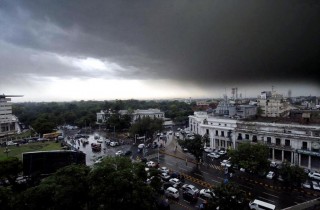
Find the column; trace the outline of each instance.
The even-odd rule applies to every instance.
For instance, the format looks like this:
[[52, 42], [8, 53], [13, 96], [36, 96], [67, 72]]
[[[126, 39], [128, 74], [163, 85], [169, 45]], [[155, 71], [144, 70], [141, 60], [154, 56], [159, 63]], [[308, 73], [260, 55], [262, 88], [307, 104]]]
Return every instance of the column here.
[[311, 169], [311, 156], [309, 154], [308, 161], [308, 168]]
[[273, 147], [272, 150], [272, 160], [275, 160], [275, 152]]
[[284, 150], [280, 150], [282, 151], [282, 163], [284, 160]]
[[295, 153], [291, 152], [291, 163], [295, 164], [294, 163], [294, 154]]
[[301, 154], [299, 152], [298, 157], [298, 165], [300, 168], [301, 164]]

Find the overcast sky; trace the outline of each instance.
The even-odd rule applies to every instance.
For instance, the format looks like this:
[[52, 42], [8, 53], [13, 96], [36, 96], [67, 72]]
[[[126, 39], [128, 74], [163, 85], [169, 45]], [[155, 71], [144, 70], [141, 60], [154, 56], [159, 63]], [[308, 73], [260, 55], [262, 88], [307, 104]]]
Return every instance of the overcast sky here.
[[182, 98], [221, 97], [226, 93], [230, 96], [232, 87], [238, 87], [238, 92], [247, 97], [258, 96], [261, 91], [274, 89], [286, 96], [290, 88], [293, 96], [302, 95], [320, 95], [320, 82], [318, 74], [320, 65], [320, 0], [299, 1], [291, 0], [255, 0], [231, 1], [203, 0], [199, 1], [175, 0], [107, 0], [0, 0], [0, 94], [20, 94], [25, 96], [12, 101], [59, 101], [84, 100]]

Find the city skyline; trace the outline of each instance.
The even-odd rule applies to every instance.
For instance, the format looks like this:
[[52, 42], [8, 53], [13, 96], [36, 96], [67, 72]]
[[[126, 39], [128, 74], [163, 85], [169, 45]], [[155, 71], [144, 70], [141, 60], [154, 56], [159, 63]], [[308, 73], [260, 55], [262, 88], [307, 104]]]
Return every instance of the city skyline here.
[[189, 3], [184, 1], [98, 1], [94, 3], [87, 1], [67, 1], [69, 2], [5, 0], [0, 3], [0, 27], [4, 29], [0, 31], [0, 94], [16, 94], [25, 96], [14, 100], [18, 102], [27, 101], [56, 101], [134, 99], [214, 98], [221, 98], [224, 94], [231, 95], [231, 88], [237, 87], [243, 97], [257, 97], [263, 91], [269, 91], [273, 88], [285, 97], [290, 89], [292, 96], [319, 96], [320, 88], [316, 73], [320, 66], [319, 46], [320, 46], [318, 21], [320, 17], [320, 3], [313, 1], [289, 1], [278, 2], [245, 0], [241, 2], [233, 1], [205, 1]]

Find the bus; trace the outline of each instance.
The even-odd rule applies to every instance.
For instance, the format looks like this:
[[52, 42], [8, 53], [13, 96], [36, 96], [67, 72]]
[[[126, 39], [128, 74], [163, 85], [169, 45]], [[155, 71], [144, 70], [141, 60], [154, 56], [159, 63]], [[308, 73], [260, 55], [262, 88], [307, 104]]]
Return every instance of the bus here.
[[53, 133], [49, 133], [43, 134], [43, 138], [45, 139], [52, 140], [56, 139], [60, 136], [62, 136], [62, 133], [58, 132], [51, 132]]
[[252, 201], [249, 204], [250, 209], [261, 210], [275, 210], [276, 208], [276, 206], [272, 204], [256, 199]]

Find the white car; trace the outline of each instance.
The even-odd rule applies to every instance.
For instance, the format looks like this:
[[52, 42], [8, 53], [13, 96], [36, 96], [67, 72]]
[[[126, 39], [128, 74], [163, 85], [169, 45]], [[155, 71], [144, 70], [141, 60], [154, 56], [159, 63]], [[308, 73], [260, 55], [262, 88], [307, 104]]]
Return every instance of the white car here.
[[315, 179], [320, 180], [320, 173], [314, 172], [310, 172], [308, 175], [309, 177]]
[[277, 167], [279, 165], [274, 161], [273, 160], [270, 164], [270, 167]]
[[306, 181], [305, 183], [302, 183], [302, 187], [305, 188], [310, 189], [311, 187], [311, 186], [310, 182]]
[[226, 167], [231, 167], [231, 164], [229, 160], [222, 160], [224, 161], [220, 162], [221, 166]]
[[165, 173], [161, 173], [160, 178], [164, 181], [168, 181], [171, 177], [169, 174]]
[[181, 184], [180, 180], [177, 178], [172, 178], [170, 180], [169, 178], [169, 182], [172, 184], [174, 184], [172, 185], [176, 188], [178, 188]]
[[269, 179], [273, 179], [275, 175], [275, 172], [271, 171], [269, 171], [269, 173], [265, 176]]
[[312, 181], [312, 186], [314, 190], [320, 190], [320, 186], [319, 186], [318, 182], [314, 181]]
[[155, 167], [156, 165], [156, 163], [152, 161], [149, 161], [146, 163], [148, 167]]
[[118, 142], [110, 142], [110, 146], [115, 147], [113, 146], [118, 146]]
[[207, 148], [204, 148], [204, 151], [207, 153], [212, 153], [213, 151], [213, 149], [209, 147], [205, 147]]
[[145, 144], [139, 144], [138, 147], [139, 149], [143, 149], [145, 146]]
[[163, 166], [164, 167], [160, 167], [159, 170], [161, 173], [169, 173], [169, 169], [167, 167]]
[[225, 155], [227, 153], [226, 150], [219, 150], [218, 154], [221, 155]]
[[192, 185], [188, 184], [184, 184], [182, 187], [183, 192], [184, 191], [186, 191], [190, 190], [194, 192], [198, 195], [199, 193], [199, 189]]
[[205, 198], [205, 199], [208, 198], [212, 198], [216, 195], [209, 189], [201, 189], [200, 192], [200, 197]]
[[121, 150], [117, 151], [115, 154], [116, 156], [120, 156], [123, 155], [124, 152]]
[[217, 159], [220, 158], [220, 155], [214, 152], [210, 153], [206, 156]]

